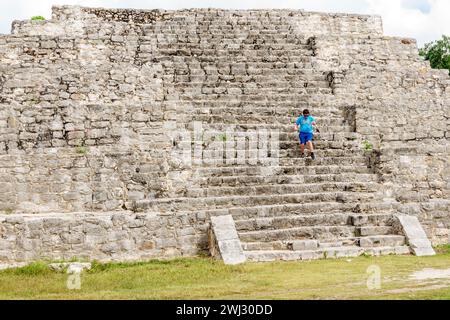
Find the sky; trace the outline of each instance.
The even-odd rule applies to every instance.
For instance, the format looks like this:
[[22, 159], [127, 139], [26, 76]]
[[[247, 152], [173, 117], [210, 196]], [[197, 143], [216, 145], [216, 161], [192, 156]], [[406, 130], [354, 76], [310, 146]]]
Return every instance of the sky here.
[[409, 37], [417, 39], [420, 47], [425, 43], [439, 39], [443, 34], [450, 35], [450, 0], [444, 0], [218, 0], [214, 1], [198, 0], [73, 0], [0, 0], [0, 34], [9, 34], [12, 20], [23, 20], [38, 15], [51, 19], [51, 5], [71, 4], [94, 7], [160, 9], [206, 8], [245, 9], [285, 8], [300, 9], [313, 11], [376, 14], [382, 16], [385, 35], [393, 36]]

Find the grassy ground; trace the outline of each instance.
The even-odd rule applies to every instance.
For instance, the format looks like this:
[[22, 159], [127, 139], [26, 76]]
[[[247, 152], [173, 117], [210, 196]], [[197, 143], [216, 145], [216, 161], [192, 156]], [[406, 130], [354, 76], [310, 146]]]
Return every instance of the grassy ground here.
[[[45, 263], [36, 263], [22, 268], [0, 271], [0, 299], [450, 299], [450, 279], [416, 280], [409, 278], [412, 273], [426, 268], [443, 269], [450, 269], [450, 246], [441, 247], [439, 255], [432, 257], [396, 256], [376, 257], [362, 257], [350, 259], [328, 260], [301, 262], [251, 263], [237, 266], [226, 266], [222, 263], [208, 258], [198, 258], [128, 264], [102, 264], [94, 263], [91, 271], [81, 273], [81, 290], [68, 290], [67, 286], [68, 274], [50, 271]], [[381, 269], [381, 289], [369, 290], [367, 286], [367, 268], [374, 265]]]

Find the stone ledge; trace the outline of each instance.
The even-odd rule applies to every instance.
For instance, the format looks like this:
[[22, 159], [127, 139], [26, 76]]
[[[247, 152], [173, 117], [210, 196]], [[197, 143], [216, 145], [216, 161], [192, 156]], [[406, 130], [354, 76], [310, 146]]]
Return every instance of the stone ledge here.
[[113, 261], [136, 260], [159, 258], [169, 258], [181, 256], [194, 256], [201, 250], [202, 242], [206, 242], [202, 225], [178, 215], [165, 216], [154, 213], [102, 212], [103, 213], [40, 214], [34, 215], [28, 214], [0, 215], [0, 263], [12, 263], [39, 260], [68, 260], [73, 258], [104, 261]]

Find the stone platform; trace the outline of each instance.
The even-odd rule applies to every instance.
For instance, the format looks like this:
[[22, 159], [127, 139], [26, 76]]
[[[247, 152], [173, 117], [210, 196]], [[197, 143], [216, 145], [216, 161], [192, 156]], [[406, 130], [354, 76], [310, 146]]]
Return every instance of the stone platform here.
[[[135, 260], [164, 257], [191, 256], [208, 251], [208, 230], [211, 216], [232, 215], [244, 253], [249, 260], [302, 259], [312, 255], [296, 249], [313, 245], [318, 256], [407, 253], [405, 239], [391, 223], [394, 215], [416, 216], [433, 244], [449, 243], [450, 225], [450, 78], [447, 70], [434, 70], [419, 57], [416, 42], [412, 39], [383, 36], [381, 17], [307, 12], [300, 10], [243, 10], [198, 9], [174, 11], [88, 8], [75, 6], [54, 6], [51, 21], [14, 21], [10, 35], [0, 35], [0, 263], [17, 263], [42, 259], [66, 259]], [[308, 107], [322, 131], [315, 138], [317, 161], [299, 157], [298, 137], [292, 122]]]

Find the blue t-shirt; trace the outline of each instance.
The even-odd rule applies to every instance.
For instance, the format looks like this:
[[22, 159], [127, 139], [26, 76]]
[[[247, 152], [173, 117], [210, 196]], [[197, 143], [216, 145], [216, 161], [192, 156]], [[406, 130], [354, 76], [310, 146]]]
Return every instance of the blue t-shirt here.
[[303, 116], [302, 116], [297, 119], [296, 123], [300, 128], [300, 132], [303, 133], [313, 133], [313, 125], [312, 127], [313, 122], [315, 122], [314, 118], [312, 116], [308, 116], [308, 118], [306, 118]]

